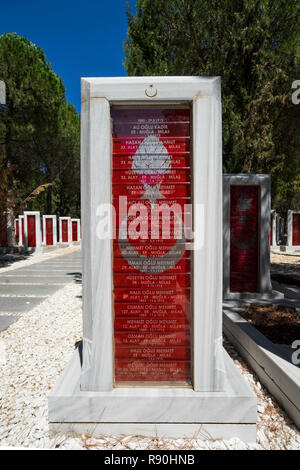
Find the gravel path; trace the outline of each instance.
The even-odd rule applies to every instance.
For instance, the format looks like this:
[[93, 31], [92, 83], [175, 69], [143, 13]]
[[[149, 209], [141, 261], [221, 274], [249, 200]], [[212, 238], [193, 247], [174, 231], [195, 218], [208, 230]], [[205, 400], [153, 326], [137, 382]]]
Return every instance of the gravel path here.
[[47, 396], [74, 350], [74, 345], [81, 337], [81, 299], [76, 297], [81, 295], [81, 286], [72, 282], [48, 298], [31, 311], [22, 316], [18, 321], [0, 334], [0, 365], [1, 369], [0, 386], [0, 445], [35, 447], [54, 447], [48, 436], [47, 401]]
[[81, 322], [81, 284], [71, 283], [48, 298], [6, 330], [0, 333], [0, 365], [1, 369], [0, 386], [0, 446], [21, 446], [35, 448], [88, 449], [107, 449], [111, 450], [122, 449], [300, 449], [300, 434], [267, 391], [261, 385], [257, 378], [239, 356], [229, 342], [225, 339], [225, 347], [259, 398], [257, 444], [247, 445], [237, 439], [226, 441], [205, 441], [201, 433], [194, 440], [176, 439], [156, 439], [137, 436], [127, 436], [123, 438], [104, 436], [100, 440], [89, 436], [71, 437], [56, 435], [49, 435], [47, 413], [47, 396], [74, 351], [74, 344], [82, 337]]

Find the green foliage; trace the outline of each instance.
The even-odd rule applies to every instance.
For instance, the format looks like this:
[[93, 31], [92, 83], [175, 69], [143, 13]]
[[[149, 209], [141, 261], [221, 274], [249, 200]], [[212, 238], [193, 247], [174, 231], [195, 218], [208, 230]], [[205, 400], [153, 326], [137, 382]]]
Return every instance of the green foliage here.
[[[53, 71], [49, 62], [47, 62], [43, 50], [22, 36], [7, 33], [0, 36], [0, 79], [6, 83], [7, 99], [7, 110], [0, 113], [0, 144], [2, 151], [2, 171], [12, 168], [7, 183], [5, 196], [16, 215], [25, 209], [39, 210], [43, 213], [62, 215], [80, 216], [79, 153], [79, 117], [73, 106], [66, 103], [65, 90], [61, 78]], [[37, 188], [50, 184], [35, 192]], [[32, 192], [34, 197], [27, 198]]]
[[299, 59], [299, 32], [300, 4], [297, 0], [137, 0], [136, 15], [132, 15], [128, 7], [128, 39], [124, 45], [126, 57], [125, 66], [129, 75], [167, 75], [222, 76], [223, 126], [223, 172], [268, 173], [272, 174], [272, 190], [273, 202], [279, 208], [285, 209], [294, 205], [300, 191], [299, 134], [300, 115], [299, 108], [291, 103], [292, 81], [300, 78]]

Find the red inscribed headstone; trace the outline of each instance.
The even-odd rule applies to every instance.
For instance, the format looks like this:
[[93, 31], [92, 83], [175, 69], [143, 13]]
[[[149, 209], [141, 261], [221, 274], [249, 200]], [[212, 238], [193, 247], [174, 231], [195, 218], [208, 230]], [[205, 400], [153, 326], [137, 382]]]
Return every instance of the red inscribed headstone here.
[[53, 219], [51, 218], [46, 218], [45, 221], [45, 227], [46, 235], [45, 237], [46, 241], [46, 245], [53, 245]]
[[21, 224], [22, 232], [21, 230], [22, 240], [22, 245], [24, 245], [25, 238], [24, 223], [24, 216], [21, 220]]
[[300, 243], [300, 215], [299, 213], [297, 214], [293, 214], [292, 223], [292, 245], [296, 246], [297, 244], [299, 247]]
[[72, 221], [72, 240], [73, 242], [77, 242], [78, 240], [78, 225], [77, 221]]
[[35, 247], [36, 245], [36, 217], [33, 215], [28, 215], [27, 218], [27, 231], [28, 247]]
[[61, 221], [62, 233], [62, 240], [60, 241], [64, 242], [68, 242], [69, 241], [68, 238], [68, 220], [63, 220]]
[[0, 246], [3, 247], [7, 247], [8, 242], [7, 229], [7, 214], [3, 214], [0, 218]]
[[[113, 202], [116, 212], [116, 232], [125, 227], [127, 238], [114, 240], [113, 247], [114, 312], [115, 374], [115, 383], [130, 382], [166, 382], [191, 383], [191, 374], [190, 330], [191, 324], [191, 253], [186, 251], [184, 241], [176, 239], [176, 230], [184, 224], [183, 210], [185, 205], [191, 203], [190, 111], [185, 109], [112, 109], [113, 135], [112, 184]], [[170, 232], [166, 234], [163, 230], [165, 220], [161, 213], [154, 217], [152, 210], [154, 204], [161, 209], [175, 205], [178, 212], [170, 214]], [[140, 237], [134, 240], [129, 228], [138, 216]], [[127, 204], [120, 206], [119, 196], [127, 196]], [[129, 207], [138, 209], [132, 215], [127, 214]], [[138, 210], [142, 202], [144, 213]]]
[[259, 222], [259, 186], [246, 186], [231, 186], [230, 195], [231, 200], [230, 207], [230, 292], [258, 292], [259, 286], [258, 276], [259, 268], [259, 244], [258, 240]]

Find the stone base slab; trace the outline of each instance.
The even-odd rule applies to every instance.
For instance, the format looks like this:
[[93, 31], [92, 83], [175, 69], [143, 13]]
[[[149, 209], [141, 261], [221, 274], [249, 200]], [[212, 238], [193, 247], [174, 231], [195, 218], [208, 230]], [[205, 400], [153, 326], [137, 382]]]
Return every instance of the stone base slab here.
[[92, 392], [80, 391], [80, 373], [81, 369], [79, 353], [77, 349], [70, 362], [65, 369], [54, 389], [50, 393], [48, 400], [50, 428], [64, 432], [81, 432], [88, 429], [95, 429], [99, 434], [137, 434], [153, 436], [157, 431], [167, 437], [194, 437], [197, 432], [208, 432], [207, 439], [215, 438], [226, 439], [237, 437], [247, 442], [255, 442], [257, 411], [257, 398], [228, 355], [224, 350], [224, 368], [226, 377], [224, 391], [218, 392], [195, 392], [189, 388], [172, 388], [164, 386], [155, 388], [141, 387], [124, 388], [120, 387], [106, 392]]
[[263, 300], [277, 300], [282, 299], [284, 298], [284, 294], [275, 290], [265, 293], [238, 293], [228, 292], [224, 294], [224, 300], [258, 300], [256, 301]]
[[298, 286], [287, 284], [279, 283], [276, 281], [272, 281], [272, 283], [276, 289], [284, 294], [285, 298], [290, 299], [294, 299], [300, 302], [300, 289]]
[[281, 245], [280, 247], [280, 251], [283, 252], [289, 253], [298, 252], [300, 251], [300, 246], [298, 245], [292, 246], [294, 245]]
[[100, 438], [104, 436], [115, 436], [120, 437], [127, 435], [155, 438], [172, 438], [174, 439], [181, 438], [205, 440], [229, 440], [234, 436], [247, 443], [255, 443], [256, 439], [256, 424], [217, 424], [205, 423], [201, 424], [171, 423], [160, 423], [156, 424], [148, 423], [56, 423], [49, 423], [49, 429], [51, 433], [57, 433], [69, 436], [75, 436], [84, 435], [89, 437]]

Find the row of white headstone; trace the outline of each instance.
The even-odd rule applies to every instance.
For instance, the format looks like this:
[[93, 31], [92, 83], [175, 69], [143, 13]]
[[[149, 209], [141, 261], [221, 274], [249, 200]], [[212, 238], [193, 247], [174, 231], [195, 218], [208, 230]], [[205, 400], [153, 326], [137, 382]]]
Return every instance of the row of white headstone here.
[[[14, 220], [14, 229], [16, 242], [19, 247], [23, 247], [37, 251], [41, 250], [43, 246], [56, 246], [57, 244], [70, 245], [75, 242], [80, 242], [81, 238], [81, 226], [80, 219], [68, 217], [58, 217], [55, 215], [43, 215], [42, 218], [39, 211], [24, 211], [24, 213]], [[7, 230], [6, 243], [2, 243], [2, 248], [13, 246], [12, 225], [13, 227], [11, 212], [5, 212]]]
[[[69, 244], [75, 241], [80, 241], [81, 237], [81, 230], [80, 219], [73, 219], [69, 217], [58, 217], [59, 230], [57, 230], [57, 219], [56, 215], [43, 215], [41, 220], [40, 212], [34, 211], [25, 211], [24, 214], [15, 219], [14, 224], [15, 234], [20, 233], [16, 225], [21, 224], [22, 225], [24, 219], [24, 232], [25, 240], [27, 237], [28, 226], [27, 221], [27, 216], [32, 215], [36, 217], [36, 226], [41, 226], [40, 233], [37, 233], [37, 246], [42, 245], [54, 246], [60, 243], [65, 243]], [[294, 223], [293, 224], [294, 215], [300, 214], [300, 211], [288, 210], [287, 229], [287, 243], [285, 246], [282, 242], [284, 235], [284, 220], [275, 210], [271, 210], [271, 215], [270, 246], [272, 252], [287, 251], [300, 251], [300, 245], [293, 241], [293, 237]], [[6, 211], [7, 221], [7, 246], [13, 246], [12, 235], [12, 229], [11, 214]], [[52, 220], [53, 239], [52, 243], [47, 242], [46, 236], [47, 226], [47, 220]], [[62, 225], [63, 221], [68, 221], [68, 228], [67, 241], [62, 241]], [[77, 236], [75, 240], [73, 239], [72, 230], [73, 223], [77, 223]], [[23, 236], [18, 236], [18, 245], [23, 246], [26, 242], [22, 240]]]

